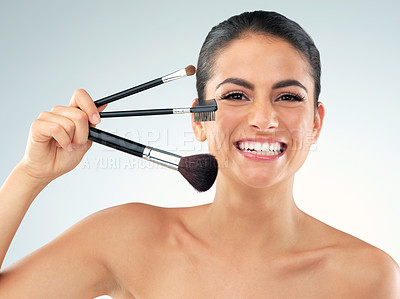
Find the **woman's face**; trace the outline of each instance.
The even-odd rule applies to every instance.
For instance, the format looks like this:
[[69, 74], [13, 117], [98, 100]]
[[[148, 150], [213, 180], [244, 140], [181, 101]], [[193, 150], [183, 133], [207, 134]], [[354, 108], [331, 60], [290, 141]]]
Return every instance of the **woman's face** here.
[[320, 103], [318, 109], [314, 109], [314, 85], [307, 62], [297, 50], [284, 40], [256, 34], [252, 34], [232, 42], [217, 55], [213, 75], [206, 85], [206, 99], [216, 98], [218, 105], [215, 122], [194, 123], [194, 131], [199, 140], [207, 139], [210, 153], [216, 156], [220, 166], [219, 175], [226, 176], [236, 182], [241, 182], [249, 186], [259, 188], [267, 187], [291, 178], [304, 162], [308, 154], [311, 144], [315, 143], [320, 131], [325, 109]]

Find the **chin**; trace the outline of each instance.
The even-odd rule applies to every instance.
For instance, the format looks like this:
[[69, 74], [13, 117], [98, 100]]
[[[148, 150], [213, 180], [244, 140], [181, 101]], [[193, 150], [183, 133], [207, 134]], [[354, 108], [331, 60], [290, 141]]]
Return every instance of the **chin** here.
[[282, 180], [278, 174], [274, 174], [270, 172], [268, 172], [264, 169], [263, 171], [245, 171], [240, 173], [236, 178], [240, 183], [249, 188], [259, 189], [263, 189], [271, 187], [282, 182]]
[[244, 184], [250, 188], [259, 189], [266, 189], [271, 187], [275, 185], [279, 182], [271, 178], [267, 178], [263, 180], [259, 179], [260, 178], [256, 179], [246, 178], [246, 180], [242, 180], [243, 184]]

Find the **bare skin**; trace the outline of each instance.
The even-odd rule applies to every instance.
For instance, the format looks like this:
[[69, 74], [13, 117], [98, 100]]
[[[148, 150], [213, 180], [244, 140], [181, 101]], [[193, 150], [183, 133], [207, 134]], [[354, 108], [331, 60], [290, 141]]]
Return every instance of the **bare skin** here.
[[[233, 42], [219, 54], [213, 75], [206, 87], [207, 98], [216, 98], [219, 106], [215, 122], [193, 124], [195, 135], [201, 141], [208, 140], [210, 151], [224, 167], [219, 170], [215, 200], [211, 204], [190, 208], [168, 209], [139, 204], [128, 204], [101, 211], [80, 222], [52, 242], [0, 273], [0, 298], [92, 298], [106, 293], [116, 298], [400, 298], [400, 271], [398, 265], [384, 252], [356, 238], [335, 229], [302, 212], [295, 204], [292, 194], [294, 175], [306, 159], [310, 145], [318, 139], [324, 116], [324, 106], [320, 103], [316, 109], [313, 102], [313, 82], [306, 62], [300, 54], [284, 41], [257, 35], [249, 35]], [[97, 110], [89, 96], [83, 91], [76, 92], [69, 107], [57, 107], [51, 113], [42, 115], [32, 127], [25, 157], [12, 173], [0, 191], [0, 251], [3, 258], [24, 214], [35, 197], [51, 180], [75, 167], [90, 146], [87, 140], [87, 121], [96, 124]], [[264, 161], [246, 156], [238, 147], [238, 143], [253, 138], [274, 138], [285, 142], [287, 149], [280, 159]], [[289, 80], [300, 82], [303, 88], [297, 84], [276, 88], [277, 83]], [[289, 101], [281, 95], [299, 94], [303, 101]], [[225, 82], [227, 78], [237, 78], [241, 80]]]

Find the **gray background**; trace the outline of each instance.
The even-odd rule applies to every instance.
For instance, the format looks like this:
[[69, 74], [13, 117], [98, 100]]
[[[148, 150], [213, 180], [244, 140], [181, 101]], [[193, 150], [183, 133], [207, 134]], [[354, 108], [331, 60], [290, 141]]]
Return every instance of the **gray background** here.
[[[399, 145], [399, 127], [400, 37], [399, 4], [394, 1], [175, 1], [154, 2], [128, 1], [2, 1], [0, 5], [1, 56], [0, 73], [2, 116], [0, 120], [1, 154], [0, 180], [4, 180], [23, 155], [30, 124], [42, 110], [50, 110], [53, 105], [67, 105], [75, 89], [84, 88], [96, 99], [196, 63], [200, 47], [210, 28], [233, 14], [259, 9], [278, 11], [301, 24], [313, 38], [320, 50], [323, 68], [321, 101], [326, 105], [327, 114], [320, 140], [296, 178], [295, 197], [297, 204], [309, 214], [337, 228], [352, 234], [384, 250], [400, 262], [400, 236]], [[204, 194], [197, 194], [178, 173], [163, 169], [95, 144], [75, 170], [51, 183], [34, 202], [14, 240], [5, 261], [6, 266], [38, 248], [84, 217], [103, 208], [127, 202], [143, 202], [163, 206], [188, 206], [212, 201], [214, 189]], [[206, 145], [194, 141], [189, 116], [161, 116], [136, 119], [104, 120], [99, 128], [154, 146], [187, 155], [206, 151]], [[187, 106], [196, 95], [194, 77], [164, 85], [110, 105], [109, 110], [138, 108]]]

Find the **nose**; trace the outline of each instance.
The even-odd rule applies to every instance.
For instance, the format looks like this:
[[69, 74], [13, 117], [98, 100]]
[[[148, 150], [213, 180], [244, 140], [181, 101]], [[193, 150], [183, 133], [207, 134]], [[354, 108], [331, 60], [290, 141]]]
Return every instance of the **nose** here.
[[255, 101], [248, 118], [250, 126], [260, 132], [272, 130], [277, 128], [279, 123], [278, 121], [278, 117], [271, 102], [267, 99], [263, 99], [259, 101]]

